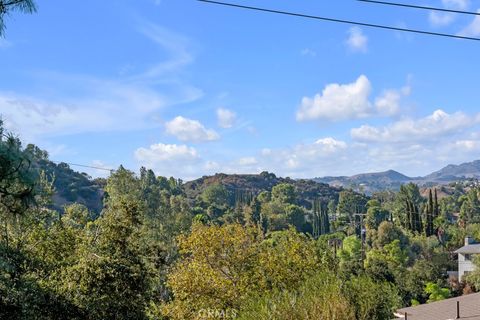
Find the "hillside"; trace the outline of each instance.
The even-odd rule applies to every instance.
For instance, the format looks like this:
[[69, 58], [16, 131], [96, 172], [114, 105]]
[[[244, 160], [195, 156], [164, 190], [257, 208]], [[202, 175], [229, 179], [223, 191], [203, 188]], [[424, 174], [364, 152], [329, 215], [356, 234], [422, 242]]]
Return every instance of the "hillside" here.
[[263, 191], [270, 191], [276, 185], [282, 183], [288, 183], [294, 185], [298, 198], [299, 204], [308, 207], [311, 205], [311, 201], [317, 198], [324, 200], [322, 201], [338, 200], [339, 193], [343, 188], [332, 187], [324, 183], [318, 183], [312, 180], [295, 180], [287, 178], [276, 177], [273, 173], [263, 172], [259, 174], [247, 174], [243, 175], [235, 174], [230, 175], [224, 174], [217, 174], [213, 176], [205, 176], [196, 180], [191, 181], [184, 184], [184, 190], [188, 198], [193, 199], [197, 197], [209, 186], [215, 184], [220, 184], [226, 187], [231, 193], [242, 192], [249, 192], [256, 195]]
[[465, 163], [458, 165], [449, 165], [442, 169], [438, 171], [432, 173], [424, 177], [424, 180], [434, 182], [450, 182], [461, 179], [480, 178], [480, 160], [476, 160], [476, 161]]
[[349, 177], [345, 176], [337, 177], [332, 177], [314, 178], [313, 180], [320, 183], [326, 183], [333, 186], [350, 188], [367, 192], [372, 192], [387, 189], [398, 189], [401, 185], [412, 181], [413, 179], [393, 170], [391, 170], [384, 172], [360, 174]]
[[317, 182], [326, 183], [333, 186], [349, 188], [369, 194], [375, 192], [385, 190], [398, 190], [402, 184], [412, 182], [424, 186], [429, 186], [442, 184], [446, 184], [467, 179], [476, 179], [480, 178], [480, 160], [475, 161], [458, 165], [449, 165], [437, 171], [423, 177], [409, 177], [393, 170], [383, 172], [360, 174], [352, 176], [326, 177], [322, 177], [311, 179]]
[[65, 205], [76, 203], [84, 205], [94, 213], [99, 214], [103, 206], [103, 201], [102, 203], [104, 193], [103, 189], [105, 185], [105, 180], [101, 179], [93, 179], [86, 174], [72, 170], [67, 164], [63, 163], [57, 164], [48, 160], [42, 159], [37, 162], [40, 169], [44, 171], [50, 177], [54, 178], [54, 186], [55, 192], [53, 196], [53, 205], [54, 209], [61, 211]]

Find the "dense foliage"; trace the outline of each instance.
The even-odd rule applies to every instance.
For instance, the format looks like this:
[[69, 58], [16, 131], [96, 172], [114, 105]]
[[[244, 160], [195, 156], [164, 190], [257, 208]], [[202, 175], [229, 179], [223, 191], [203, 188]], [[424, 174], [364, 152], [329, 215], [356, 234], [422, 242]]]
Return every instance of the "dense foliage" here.
[[[479, 189], [474, 185], [454, 185], [422, 190], [415, 184], [403, 185], [399, 192], [382, 192], [369, 197], [349, 190], [333, 189], [321, 184], [279, 178], [269, 173], [247, 176], [217, 176], [186, 184], [174, 178], [157, 177], [152, 171], [142, 168], [138, 175], [120, 166], [103, 182], [93, 182], [85, 175], [75, 173], [65, 165], [55, 165], [49, 162], [47, 153], [32, 145], [25, 146], [16, 138], [3, 131], [0, 145], [0, 319], [193, 319], [224, 318], [255, 319], [390, 319], [397, 307], [435, 301], [473, 291], [480, 286], [480, 267], [460, 281], [449, 281], [446, 272], [455, 269], [454, 250], [461, 246], [466, 235], [480, 239], [480, 214]], [[97, 210], [85, 205], [86, 191], [94, 185], [102, 186], [102, 195], [88, 201], [99, 201]], [[69, 202], [53, 204], [68, 189], [70, 193]]]

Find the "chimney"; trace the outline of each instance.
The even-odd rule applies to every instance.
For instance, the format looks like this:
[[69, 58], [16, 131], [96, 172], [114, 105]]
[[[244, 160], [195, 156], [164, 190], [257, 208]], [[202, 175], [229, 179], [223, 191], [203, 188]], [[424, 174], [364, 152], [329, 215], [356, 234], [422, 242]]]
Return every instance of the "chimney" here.
[[471, 236], [467, 236], [465, 239], [465, 246], [469, 245], [474, 244], [474, 240]]

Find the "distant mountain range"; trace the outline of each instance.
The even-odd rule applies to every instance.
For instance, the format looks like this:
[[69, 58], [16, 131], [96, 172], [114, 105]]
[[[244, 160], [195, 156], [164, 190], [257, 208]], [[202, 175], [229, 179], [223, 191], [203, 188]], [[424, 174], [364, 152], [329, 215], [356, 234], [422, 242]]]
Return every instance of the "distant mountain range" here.
[[480, 160], [456, 165], [449, 165], [444, 168], [423, 177], [410, 177], [393, 170], [383, 172], [359, 174], [354, 176], [324, 177], [311, 179], [317, 182], [326, 183], [330, 185], [339, 187], [350, 188], [368, 193], [385, 190], [398, 190], [402, 184], [412, 182], [421, 185], [430, 185], [447, 184], [451, 182], [468, 179], [476, 179], [480, 178]]

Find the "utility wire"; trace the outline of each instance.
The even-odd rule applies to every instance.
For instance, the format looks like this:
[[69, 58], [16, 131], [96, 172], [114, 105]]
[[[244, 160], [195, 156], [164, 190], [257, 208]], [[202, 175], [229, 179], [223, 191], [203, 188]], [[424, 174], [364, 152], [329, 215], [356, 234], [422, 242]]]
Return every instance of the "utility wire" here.
[[413, 33], [426, 35], [443, 37], [460, 39], [467, 40], [480, 41], [480, 38], [456, 35], [452, 34], [433, 32], [415, 29], [402, 28], [376, 24], [359, 22], [350, 20], [345, 20], [333, 18], [310, 15], [298, 13], [277, 10], [257, 7], [248, 6], [237, 4], [217, 1], [211, 0], [196, 0], [200, 2], [236, 8], [262, 12], [273, 13], [283, 15], [312, 19], [325, 21], [346, 24], [375, 28], [397, 31]]
[[358, 1], [367, 3], [378, 4], [393, 6], [403, 7], [410, 8], [427, 10], [438, 11], [444, 12], [455, 13], [480, 16], [480, 12], [465, 11], [434, 7], [424, 6], [414, 5], [402, 3], [390, 2], [374, 0], [356, 0]]
[[99, 167], [87, 165], [71, 163], [59, 161], [48, 160], [50, 161], [58, 164], [63, 163], [67, 164], [71, 166], [73, 166], [89, 168], [100, 170], [108, 171], [111, 172], [116, 170], [105, 168]]
[[[64, 163], [70, 166], [74, 166], [88, 168], [94, 169], [107, 171], [111, 172], [115, 171], [114, 169], [110, 169], [102, 167], [86, 165], [82, 164], [78, 164], [61, 161], [57, 161], [48, 159], [48, 161], [58, 164]], [[6, 139], [13, 137], [15, 138], [15, 136], [4, 134], [6, 133], [2, 133], [0, 134], [1, 138], [8, 138]]]

